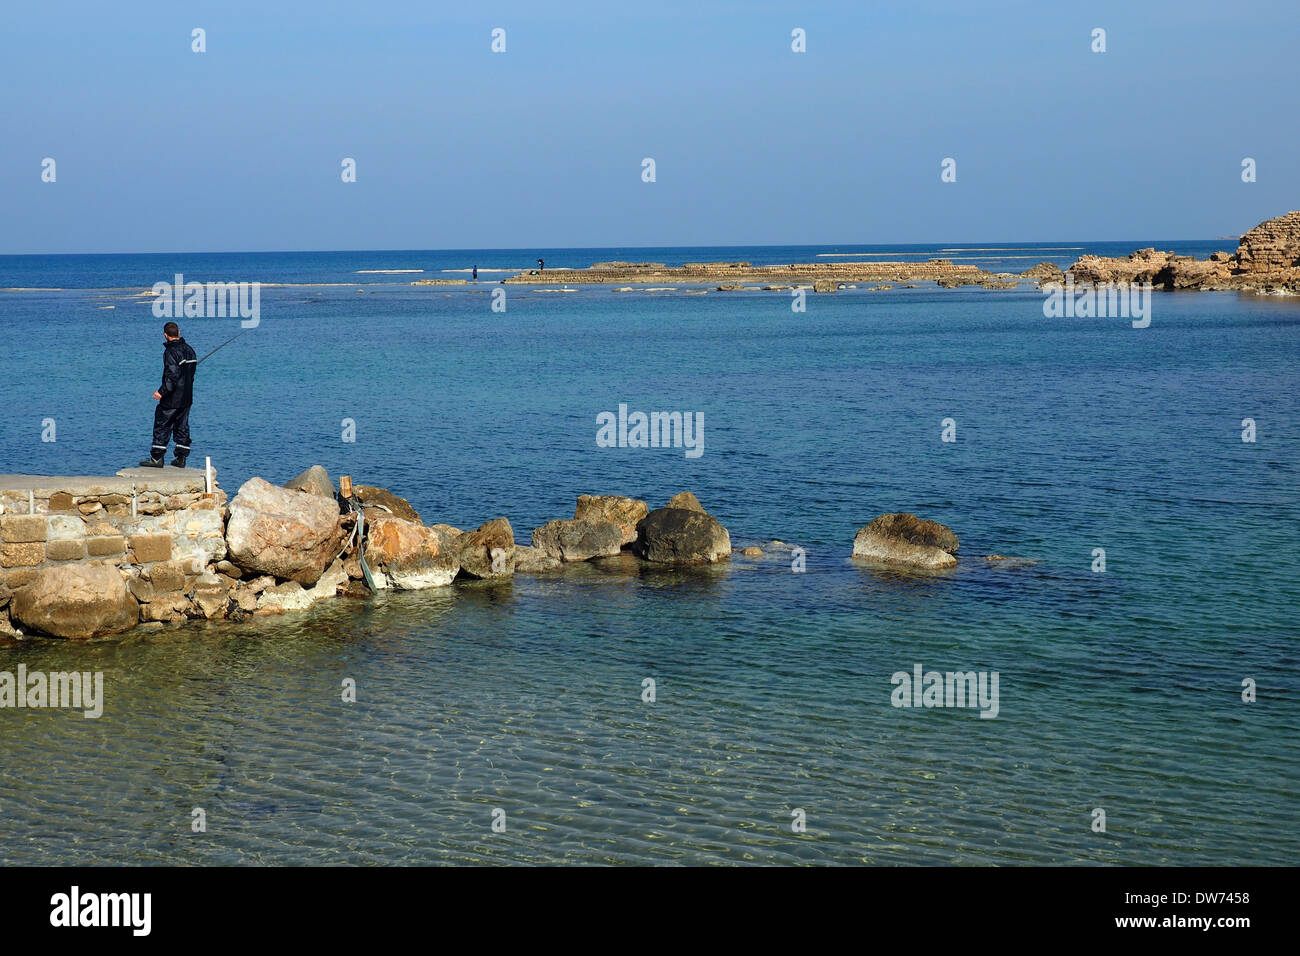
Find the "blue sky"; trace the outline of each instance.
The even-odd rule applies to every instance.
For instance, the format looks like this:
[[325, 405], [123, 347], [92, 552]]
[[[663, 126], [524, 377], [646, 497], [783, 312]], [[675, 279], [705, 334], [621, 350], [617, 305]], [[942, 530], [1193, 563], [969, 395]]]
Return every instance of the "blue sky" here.
[[[1296, 37], [1300, 35], [1300, 4], [983, 2], [582, 2], [508, 3], [134, 0], [125, 4], [48, 1], [6, 5], [0, 31], [0, 253], [529, 247], [782, 243], [858, 243], [1210, 238], [1236, 233], [1299, 205]], [[357, 160], [357, 183], [340, 181], [342, 158]], [[190, 52], [193, 27], [206, 29], [207, 53]], [[1090, 51], [1093, 27], [1106, 29], [1107, 53]], [[506, 53], [490, 52], [492, 28], [506, 29]], [[1257, 182], [1241, 182], [1242, 158], [1257, 160]], [[794, 27], [807, 31], [807, 53], [790, 51]], [[957, 182], [940, 182], [943, 158], [957, 161]], [[657, 182], [641, 182], [642, 158], [655, 158]], [[57, 182], [40, 181], [44, 157], [56, 159]]]

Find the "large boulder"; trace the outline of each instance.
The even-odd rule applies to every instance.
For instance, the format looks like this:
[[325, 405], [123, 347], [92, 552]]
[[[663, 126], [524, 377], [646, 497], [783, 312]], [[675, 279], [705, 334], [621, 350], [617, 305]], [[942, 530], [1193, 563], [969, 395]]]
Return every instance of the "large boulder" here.
[[462, 533], [454, 539], [458, 552], [460, 568], [468, 576], [481, 579], [507, 578], [513, 576], [515, 548], [512, 529], [507, 519], [502, 517], [487, 522], [475, 530]]
[[574, 521], [587, 521], [612, 522], [620, 527], [622, 535], [621, 544], [630, 544], [636, 540], [636, 524], [648, 514], [648, 507], [645, 501], [617, 495], [585, 495], [578, 496], [574, 517]]
[[911, 513], [889, 513], [877, 517], [857, 532], [853, 546], [853, 557], [865, 559], [880, 564], [929, 570], [955, 566], [957, 561], [953, 553], [959, 549], [959, 539], [951, 529], [937, 522], [919, 518]]
[[460, 568], [458, 550], [453, 544], [456, 539], [439, 530], [400, 518], [384, 515], [367, 522], [365, 558], [374, 575], [377, 586], [408, 590], [414, 590], [450, 585]]
[[717, 519], [700, 509], [676, 507], [664, 507], [651, 512], [637, 526], [638, 535], [632, 549], [635, 553], [648, 561], [671, 564], [695, 564], [712, 563], [730, 559], [731, 545], [729, 534]]
[[549, 522], [532, 533], [532, 547], [564, 562], [584, 561], [596, 557], [618, 555], [623, 542], [623, 530], [619, 525], [609, 521], [573, 520], [560, 519]]
[[106, 565], [72, 565], [46, 567], [39, 570], [33, 580], [14, 594], [10, 610], [11, 616], [27, 628], [56, 637], [82, 639], [123, 632], [134, 627], [140, 621], [140, 607], [117, 568]]
[[382, 512], [410, 522], [420, 523], [421, 519], [419, 515], [407, 500], [379, 487], [366, 485], [353, 485], [353, 496], [358, 498], [367, 512], [367, 518], [372, 517], [371, 508], [377, 518]]
[[268, 574], [311, 586], [340, 552], [345, 535], [337, 500], [277, 487], [256, 476], [243, 485], [230, 505], [230, 518], [225, 531], [230, 560], [244, 570]]
[[334, 485], [326, 469], [318, 464], [311, 467], [286, 483], [283, 487], [293, 490], [303, 491], [323, 497], [333, 499], [335, 495]]

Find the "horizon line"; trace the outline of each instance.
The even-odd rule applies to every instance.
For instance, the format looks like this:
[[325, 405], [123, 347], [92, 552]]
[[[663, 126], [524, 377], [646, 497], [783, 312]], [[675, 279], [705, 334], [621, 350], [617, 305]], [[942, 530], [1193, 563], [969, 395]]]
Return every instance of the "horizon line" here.
[[[143, 256], [273, 254], [288, 255], [330, 253], [423, 253], [494, 252], [520, 253], [644, 249], [688, 249], [825, 248], [891, 246], [906, 247], [911, 246], [932, 247], [941, 245], [940, 241], [885, 243], [881, 242], [823, 243], [722, 243], [716, 244], [552, 246], [410, 248], [224, 249], [194, 250], [102, 252], [0, 252], [0, 258], [72, 256]], [[1239, 236], [1230, 236], [1151, 240], [1123, 239], [984, 240], [955, 241], [957, 246], [977, 242], [1021, 243], [1029, 246], [1060, 242], [1092, 244], [1111, 243], [1168, 243], [1240, 241]], [[989, 251], [982, 249], [963, 250], [949, 244], [948, 251]], [[955, 240], [943, 240], [950, 244]]]

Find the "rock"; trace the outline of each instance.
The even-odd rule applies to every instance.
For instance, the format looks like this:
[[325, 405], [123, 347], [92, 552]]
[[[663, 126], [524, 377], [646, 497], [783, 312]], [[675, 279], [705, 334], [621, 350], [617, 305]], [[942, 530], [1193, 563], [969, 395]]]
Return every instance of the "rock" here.
[[114, 567], [101, 565], [63, 565], [40, 569], [31, 583], [16, 592], [11, 605], [11, 616], [27, 628], [57, 637], [70, 638], [86, 638], [123, 632], [135, 626], [140, 620], [139, 602], [128, 590], [122, 575]]
[[1061, 281], [1064, 275], [1062, 270], [1054, 264], [1043, 261], [1019, 274], [1023, 277], [1029, 279], [1036, 279], [1042, 281]]
[[155, 592], [154, 587], [151, 582], [138, 576], [133, 576], [127, 580], [127, 587], [140, 603], [147, 603], [153, 600], [155, 596]]
[[183, 594], [170, 594], [155, 597], [150, 603], [141, 605], [141, 617], [144, 622], [178, 623], [195, 614], [195, 608], [189, 599]]
[[536, 574], [556, 570], [562, 566], [562, 561], [540, 549], [524, 545], [515, 545], [515, 569], [516, 573]]
[[450, 537], [455, 537], [464, 533], [462, 530], [446, 524], [437, 524], [430, 526], [433, 528], [441, 532]]
[[205, 619], [225, 618], [229, 600], [229, 591], [220, 577], [212, 572], [205, 572], [198, 577], [195, 585], [193, 601]]
[[332, 498], [278, 488], [257, 477], [245, 482], [230, 505], [230, 518], [225, 532], [230, 559], [244, 571], [262, 572], [308, 585], [314, 584], [342, 547], [344, 532], [337, 502]]
[[701, 510], [673, 507], [666, 507], [651, 512], [637, 525], [638, 536], [632, 550], [646, 560], [659, 563], [682, 564], [713, 563], [730, 558], [731, 548], [729, 533], [716, 519]]
[[838, 288], [838, 284], [836, 280], [828, 279], [815, 279], [813, 285], [813, 291], [816, 293], [831, 293], [836, 292]]
[[695, 511], [701, 513], [707, 513], [695, 495], [689, 491], [683, 491], [672, 497], [665, 507], [672, 508], [676, 508]]
[[482, 579], [509, 578], [513, 573], [514, 540], [512, 528], [506, 518], [502, 517], [487, 522], [474, 531], [466, 532], [454, 539], [458, 550], [460, 568], [469, 576]]
[[335, 496], [334, 485], [326, 469], [318, 464], [311, 467], [283, 485], [284, 488], [306, 492], [333, 500]]
[[254, 593], [246, 587], [240, 586], [233, 591], [231, 596], [237, 608], [244, 613], [251, 613], [257, 610], [258, 604], [258, 595]]
[[984, 557], [989, 563], [1000, 567], [1011, 568], [1017, 568], [1034, 566], [1039, 563], [1038, 559], [1033, 559], [992, 554]]
[[238, 566], [227, 560], [220, 560], [216, 565], [217, 572], [231, 577], [238, 578], [242, 577], [242, 570]]
[[[384, 514], [367, 523], [365, 559], [369, 568], [382, 573], [374, 575], [377, 586], [391, 586], [398, 589], [413, 590], [450, 585], [459, 570], [458, 550], [452, 543], [456, 540], [433, 528], [427, 528], [418, 523]], [[345, 576], [350, 576], [350, 571], [345, 564]], [[361, 577], [359, 563], [356, 577]]]
[[584, 561], [596, 557], [616, 555], [620, 552], [623, 541], [623, 531], [620, 525], [609, 521], [573, 520], [560, 519], [549, 522], [532, 533], [532, 546], [558, 560], [567, 562]]
[[924, 569], [935, 569], [955, 566], [957, 561], [953, 554], [959, 547], [958, 537], [949, 528], [937, 522], [921, 519], [911, 513], [892, 513], [879, 516], [857, 532], [853, 546], [852, 556], [883, 564]]
[[348, 579], [343, 569], [341, 560], [336, 559], [311, 588], [304, 588], [297, 581], [288, 581], [265, 590], [257, 597], [257, 613], [275, 613], [304, 610], [320, 600], [336, 596], [339, 590], [347, 585]]
[[762, 557], [764, 553], [761, 548], [754, 546], [744, 548], [740, 553], [744, 556], [753, 558]]
[[12, 625], [9, 615], [0, 610], [0, 638], [12, 640], [18, 639], [24, 636], [23, 632]]
[[630, 544], [636, 540], [636, 524], [648, 514], [647, 502], [628, 497], [613, 495], [583, 495], [578, 497], [575, 509], [574, 520], [613, 522], [621, 528], [623, 545]]
[[[382, 488], [365, 485], [354, 485], [353, 492], [355, 497], [361, 501], [365, 509], [375, 508], [376, 513], [373, 517], [378, 517], [386, 512], [395, 517], [411, 522], [420, 523], [420, 516], [406, 499], [397, 496]], [[371, 519], [371, 514], [367, 511], [367, 520]]]
[[1262, 222], [1240, 237], [1237, 253], [1237, 271], [1243, 273], [1276, 273], [1300, 268], [1300, 209]]

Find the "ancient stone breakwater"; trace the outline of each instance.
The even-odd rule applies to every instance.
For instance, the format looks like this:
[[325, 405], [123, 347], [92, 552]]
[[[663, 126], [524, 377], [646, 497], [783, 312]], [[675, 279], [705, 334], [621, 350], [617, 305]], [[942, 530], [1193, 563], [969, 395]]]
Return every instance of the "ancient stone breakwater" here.
[[1240, 237], [1235, 254], [1220, 251], [1203, 260], [1148, 248], [1135, 251], [1126, 258], [1083, 256], [1066, 271], [1075, 284], [1130, 283], [1151, 283], [1152, 287], [1165, 290], [1243, 291], [1279, 295], [1300, 295], [1300, 211], [1294, 211], [1261, 223]]
[[[729, 531], [688, 491], [652, 510], [644, 500], [615, 495], [580, 495], [572, 518], [554, 519], [531, 532], [530, 544], [518, 544], [508, 518], [498, 517], [466, 532], [446, 524], [425, 525], [410, 503], [382, 488], [343, 481], [340, 492], [322, 467], [315, 466], [280, 487], [255, 476], [243, 484], [232, 501], [214, 482], [206, 488], [203, 472], [130, 468], [111, 478], [0, 477], [0, 636], [11, 639], [35, 634], [79, 640], [193, 619], [230, 620], [304, 610], [320, 600], [343, 595], [368, 598], [374, 591], [448, 587], [459, 581], [500, 581], [518, 574], [547, 574], [576, 562], [620, 558], [662, 566], [715, 565], [734, 556], [763, 557], [757, 546], [734, 552]], [[851, 555], [874, 566], [912, 571], [940, 571], [956, 566], [957, 536], [945, 526], [907, 514], [886, 514], [857, 531]], [[777, 541], [772, 550], [792, 550]]]

